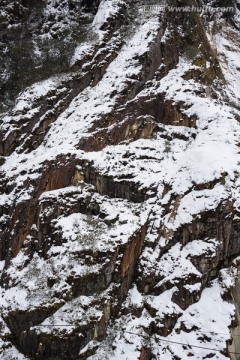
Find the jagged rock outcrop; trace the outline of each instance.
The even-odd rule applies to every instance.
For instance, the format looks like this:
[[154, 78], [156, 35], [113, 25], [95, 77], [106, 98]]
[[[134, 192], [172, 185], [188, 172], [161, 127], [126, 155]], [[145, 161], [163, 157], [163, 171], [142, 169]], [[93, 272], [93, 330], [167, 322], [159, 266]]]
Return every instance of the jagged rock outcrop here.
[[[190, 357], [196, 359], [238, 359], [240, 330], [239, 317], [240, 195], [239, 119], [240, 81], [239, 62], [239, 1], [210, 2], [190, 0], [182, 1], [156, 1], [154, 7], [147, 1], [96, 0], [92, 1], [69, 0], [21, 1], [5, 1], [0, 5], [1, 21], [0, 47], [4, 49], [8, 61], [0, 58], [1, 77], [0, 158], [0, 293], [0, 359], [72, 360], [83, 359], [142, 359], [186, 360]], [[193, 10], [207, 5], [222, 7], [222, 12]], [[232, 6], [234, 11], [223, 9]]]

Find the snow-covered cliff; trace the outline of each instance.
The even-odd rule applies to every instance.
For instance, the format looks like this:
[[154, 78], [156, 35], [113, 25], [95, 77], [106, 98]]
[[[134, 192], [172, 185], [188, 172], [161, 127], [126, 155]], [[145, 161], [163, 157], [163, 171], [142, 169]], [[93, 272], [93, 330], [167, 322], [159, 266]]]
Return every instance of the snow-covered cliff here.
[[0, 359], [91, 359], [128, 360], [136, 359], [187, 360], [190, 356], [194, 359], [238, 359], [240, 355], [240, 297], [238, 268], [240, 261], [240, 108], [239, 1], [157, 1], [103, 0], [99, 1], [61, 0], [23, 1], [4, 1], [0, 7], [1, 20], [0, 97], [2, 101], [0, 120], [0, 272], [1, 276], [0, 319]]

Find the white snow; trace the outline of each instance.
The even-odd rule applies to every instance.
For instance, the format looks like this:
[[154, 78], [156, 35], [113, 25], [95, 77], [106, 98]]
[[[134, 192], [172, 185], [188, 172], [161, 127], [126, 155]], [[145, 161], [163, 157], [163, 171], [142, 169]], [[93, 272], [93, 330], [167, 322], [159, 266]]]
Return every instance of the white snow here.
[[99, 31], [102, 25], [107, 21], [110, 16], [117, 15], [117, 14], [119, 11], [119, 7], [125, 3], [121, 0], [102, 0], [100, 4], [98, 10], [97, 14], [96, 14], [92, 24], [94, 30]]
[[[95, 303], [111, 298], [111, 285], [98, 296], [80, 296], [68, 302], [72, 289], [68, 280], [71, 276], [79, 278], [91, 275], [97, 279], [106, 263], [94, 262], [94, 258], [84, 252], [104, 254], [117, 251], [119, 246], [126, 246], [131, 236], [138, 232], [149, 219], [149, 227], [138, 270], [147, 276], [156, 278], [153, 295], [142, 293], [134, 283], [123, 305], [124, 314], [111, 324], [108, 335], [95, 354], [88, 359], [95, 360], [106, 357], [112, 360], [139, 358], [142, 346], [149, 346], [157, 359], [172, 360], [175, 355], [184, 360], [192, 357], [200, 360], [214, 353], [214, 359], [228, 359], [218, 351], [226, 348], [226, 341], [230, 339], [229, 328], [234, 315], [234, 306], [223, 299], [224, 292], [235, 284], [236, 269], [223, 269], [218, 278], [202, 291], [202, 273], [194, 264], [193, 257], [199, 257], [205, 261], [212, 261], [221, 245], [218, 238], [194, 239], [187, 244], [171, 243], [174, 235], [182, 225], [190, 224], [194, 219], [209, 211], [213, 212], [227, 199], [231, 200], [235, 208], [240, 207], [239, 152], [240, 128], [236, 116], [240, 90], [239, 61], [238, 45], [234, 31], [229, 38], [230, 29], [209, 38], [219, 55], [220, 65], [229, 86], [223, 85], [223, 94], [218, 93], [218, 99], [206, 97], [204, 86], [193, 79], [186, 80], [185, 74], [200, 68], [191, 65], [186, 58], [180, 58], [179, 64], [162, 79], [149, 81], [133, 101], [145, 96], [166, 93], [165, 98], [174, 105], [182, 104], [182, 115], [197, 119], [191, 127], [183, 126], [183, 120], [171, 125], [161, 125], [161, 130], [152, 139], [142, 139], [105, 148], [101, 151], [85, 153], [76, 149], [80, 140], [94, 134], [93, 126], [111, 114], [118, 107], [122, 94], [130, 91], [132, 85], [141, 74], [142, 65], [138, 58], [148, 52], [161, 27], [161, 21], [157, 15], [152, 14], [136, 27], [135, 31], [125, 43], [96, 86], [90, 86], [76, 96], [51, 127], [40, 146], [30, 153], [19, 153], [15, 151], [7, 158], [1, 170], [7, 175], [9, 188], [13, 185], [12, 193], [0, 195], [0, 206], [27, 202], [32, 195], [33, 187], [21, 186], [32, 180], [38, 181], [44, 162], [55, 160], [57, 156], [63, 154], [92, 162], [98, 173], [114, 178], [115, 182], [128, 182], [141, 190], [147, 188], [153, 197], [142, 204], [133, 204], [123, 199], [113, 199], [94, 193], [94, 187], [86, 190], [72, 186], [44, 193], [40, 196], [39, 203], [47, 207], [42, 211], [46, 217], [50, 214], [47, 202], [51, 201], [56, 203], [66, 195], [80, 202], [88, 196], [97, 203], [103, 216], [82, 214], [78, 212], [69, 214], [61, 213], [50, 224], [53, 230], [52, 234], [60, 237], [64, 244], [53, 244], [48, 251], [45, 259], [36, 254], [26, 266], [27, 255], [22, 251], [11, 262], [8, 272], [11, 278], [10, 290], [0, 289], [0, 312], [5, 315], [9, 310], [35, 311], [39, 306], [59, 308], [54, 315], [44, 321], [42, 325], [53, 325], [53, 329], [36, 327], [38, 334], [53, 332], [60, 334], [62, 330], [71, 334], [78, 326], [93, 320], [94, 324], [104, 315]], [[4, 114], [0, 128], [6, 130], [6, 136], [24, 120], [27, 124], [39, 111], [38, 101], [60, 85], [63, 77], [55, 77], [28, 87], [18, 98], [11, 114]], [[103, 39], [105, 31], [99, 30], [109, 17], [117, 16], [124, 2], [119, 0], [102, 0], [91, 29], [99, 34], [99, 42]], [[158, 334], [149, 339], [147, 332], [154, 320], [159, 331], [174, 318], [176, 322], [165, 340], [205, 347], [213, 350], [206, 350], [164, 342]], [[171, 300], [181, 282], [190, 295], [198, 294], [199, 301], [183, 310]], [[85, 43], [76, 48], [71, 65], [94, 51], [94, 44]], [[20, 360], [26, 359], [13, 348], [3, 354]], [[56, 12], [49, 0], [47, 12]], [[167, 29], [162, 40], [167, 41], [170, 29]], [[49, 288], [48, 279], [55, 279], [54, 284]], [[170, 246], [162, 256], [162, 251], [166, 244]], [[6, 262], [0, 261], [0, 272], [4, 267]], [[148, 311], [149, 307], [156, 314], [155, 318]], [[129, 309], [137, 312], [138, 317], [132, 314]], [[36, 232], [39, 224], [33, 225]], [[115, 126], [113, 118], [110, 126]]]

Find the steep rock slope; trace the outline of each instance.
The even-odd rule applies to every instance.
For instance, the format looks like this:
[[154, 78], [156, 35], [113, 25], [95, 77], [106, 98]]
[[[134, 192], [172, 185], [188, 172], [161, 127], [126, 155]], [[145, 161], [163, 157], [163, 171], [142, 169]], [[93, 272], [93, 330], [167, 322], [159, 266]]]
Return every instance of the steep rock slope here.
[[[235, 13], [175, 12], [159, 6], [151, 7], [143, 1], [123, 1], [117, 0], [56, 2], [48, 0], [39, 7], [33, 2], [14, 2], [14, 9], [4, 6], [7, 34], [14, 21], [18, 27], [19, 13], [24, 26], [37, 14], [41, 20], [34, 29], [27, 27], [42, 52], [40, 69], [50, 68], [44, 76], [55, 75], [40, 82], [35, 72], [23, 86], [32, 84], [19, 94], [12, 109], [1, 114], [0, 134], [1, 138], [0, 220], [1, 320], [0, 354], [2, 359], [181, 359], [238, 359], [240, 351], [239, 307], [240, 203], [239, 189], [240, 99], [239, 40], [239, 1], [226, 3], [234, 7]], [[68, 32], [66, 55], [70, 58], [54, 69], [52, 60], [44, 60], [41, 30], [42, 23], [49, 38]], [[168, 6], [204, 6], [203, 2], [185, 1], [168, 1]], [[91, 34], [80, 38], [72, 43], [72, 33]], [[12, 71], [8, 84], [15, 81]], [[62, 23], [65, 14], [71, 19]], [[20, 14], [19, 7], [28, 9]], [[220, 6], [214, 0], [211, 6]], [[9, 95], [2, 91], [3, 98]]]

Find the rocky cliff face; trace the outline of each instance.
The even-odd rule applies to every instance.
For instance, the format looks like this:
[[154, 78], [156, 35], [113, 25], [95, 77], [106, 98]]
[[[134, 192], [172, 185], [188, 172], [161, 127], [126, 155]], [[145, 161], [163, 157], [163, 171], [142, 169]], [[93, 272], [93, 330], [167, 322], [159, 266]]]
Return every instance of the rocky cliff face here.
[[[1, 20], [0, 46], [2, 50], [1, 71], [0, 172], [0, 272], [1, 276], [0, 323], [0, 356], [2, 360], [51, 359], [67, 360], [82, 359], [142, 359], [184, 360], [192, 359], [240, 359], [240, 293], [238, 268], [240, 261], [240, 134], [239, 1], [211, 2], [181, 1], [155, 2], [155, 7], [144, 1], [103, 0], [99, 1], [57, 0], [33, 1], [3, 1], [0, 6]], [[232, 7], [235, 11], [180, 11], [179, 7], [202, 7], [206, 5]]]

